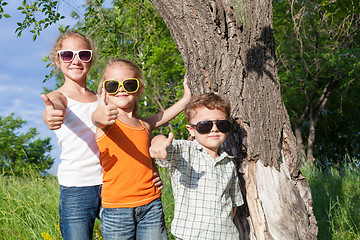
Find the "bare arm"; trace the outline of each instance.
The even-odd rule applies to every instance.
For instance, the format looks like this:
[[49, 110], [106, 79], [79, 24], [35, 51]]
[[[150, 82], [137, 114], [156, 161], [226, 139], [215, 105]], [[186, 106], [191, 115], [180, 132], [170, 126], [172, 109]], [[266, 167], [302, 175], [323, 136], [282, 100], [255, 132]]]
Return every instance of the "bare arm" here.
[[183, 83], [184, 89], [184, 94], [182, 98], [177, 102], [173, 105], [167, 109], [163, 111], [144, 119], [144, 121], [148, 122], [150, 126], [150, 131], [151, 131], [167, 123], [182, 111], [183, 111], [185, 107], [189, 102], [191, 99], [191, 91], [187, 84], [187, 79], [185, 78]]

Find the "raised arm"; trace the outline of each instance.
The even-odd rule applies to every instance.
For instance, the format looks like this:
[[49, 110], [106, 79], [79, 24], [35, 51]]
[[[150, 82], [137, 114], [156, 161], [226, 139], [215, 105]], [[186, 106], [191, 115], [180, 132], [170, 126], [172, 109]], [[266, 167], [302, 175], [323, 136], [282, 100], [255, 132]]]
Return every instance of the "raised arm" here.
[[55, 91], [45, 95], [46, 94], [41, 94], [41, 98], [43, 99], [45, 106], [42, 116], [44, 122], [50, 130], [56, 130], [60, 128], [63, 123], [65, 114], [66, 114], [66, 100], [65, 96], [61, 93], [57, 91]]
[[101, 129], [105, 129], [106, 127], [111, 125], [114, 124], [117, 118], [119, 112], [116, 105], [110, 103], [108, 104], [106, 100], [106, 94], [107, 94], [104, 89], [103, 89], [98, 106], [95, 110], [92, 115], [92, 121], [95, 126]]
[[167, 123], [168, 122], [180, 113], [190, 101], [191, 99], [191, 91], [187, 83], [187, 78], [185, 78], [183, 83], [184, 89], [184, 94], [182, 98], [180, 100], [170, 107], [163, 111], [144, 119], [143, 120], [149, 123], [151, 129], [149, 130], [151, 131]]

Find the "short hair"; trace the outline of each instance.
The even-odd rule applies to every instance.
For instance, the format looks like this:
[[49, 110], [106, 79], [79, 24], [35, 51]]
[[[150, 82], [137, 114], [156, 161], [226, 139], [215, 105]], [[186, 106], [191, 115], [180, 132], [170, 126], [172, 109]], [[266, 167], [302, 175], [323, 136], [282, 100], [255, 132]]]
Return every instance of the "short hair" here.
[[190, 101], [187, 105], [184, 110], [186, 118], [188, 122], [196, 115], [196, 111], [195, 110], [202, 107], [205, 107], [211, 110], [217, 109], [225, 113], [226, 114], [226, 118], [229, 119], [230, 118], [231, 110], [230, 102], [227, 100], [214, 93], [205, 93], [197, 96]]

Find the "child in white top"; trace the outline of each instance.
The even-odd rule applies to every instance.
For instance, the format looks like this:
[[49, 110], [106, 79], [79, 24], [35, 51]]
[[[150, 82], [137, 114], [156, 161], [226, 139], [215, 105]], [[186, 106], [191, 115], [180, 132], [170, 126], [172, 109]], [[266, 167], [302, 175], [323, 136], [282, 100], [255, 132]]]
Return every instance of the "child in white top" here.
[[[58, 90], [51, 92], [47, 95], [43, 94], [41, 96], [45, 104], [45, 109], [43, 113], [43, 119], [49, 129], [55, 131], [61, 150], [61, 162], [58, 168], [58, 179], [60, 186], [60, 199], [59, 204], [60, 226], [62, 237], [67, 240], [88, 240], [92, 239], [94, 223], [99, 214], [101, 203], [102, 171], [98, 157], [99, 155], [95, 138], [95, 132], [96, 128], [91, 121], [91, 115], [98, 105], [99, 100], [97, 94], [88, 90], [86, 85], [87, 75], [91, 67], [93, 60], [93, 45], [91, 40], [82, 34], [74, 31], [69, 31], [59, 36], [54, 45], [52, 53], [52, 60], [64, 75], [64, 83]], [[161, 190], [161, 182], [159, 178], [155, 178], [156, 184]]]

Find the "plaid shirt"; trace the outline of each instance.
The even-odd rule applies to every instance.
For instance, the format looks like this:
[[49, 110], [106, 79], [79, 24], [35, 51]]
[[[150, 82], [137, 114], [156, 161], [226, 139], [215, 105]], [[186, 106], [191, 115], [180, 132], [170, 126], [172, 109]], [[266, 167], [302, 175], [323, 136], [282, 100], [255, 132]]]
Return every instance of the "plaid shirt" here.
[[215, 161], [197, 141], [173, 140], [172, 144], [168, 149], [168, 155], [166, 160], [156, 160], [159, 165], [167, 168], [170, 174], [175, 202], [175, 207], [174, 218], [172, 222], [171, 231], [174, 236], [183, 239], [217, 239], [221, 240], [230, 239], [239, 239], [239, 233], [232, 220], [233, 207], [242, 205], [243, 201], [238, 182], [235, 166], [231, 158], [226, 152], [222, 151]]

